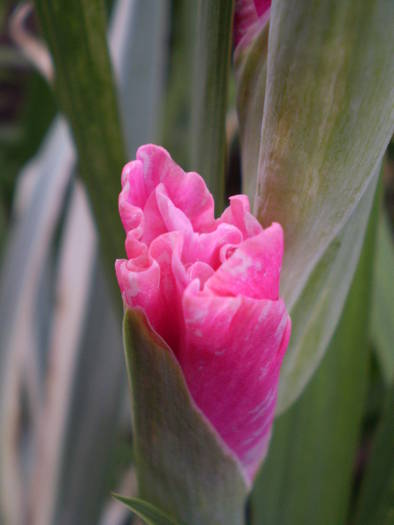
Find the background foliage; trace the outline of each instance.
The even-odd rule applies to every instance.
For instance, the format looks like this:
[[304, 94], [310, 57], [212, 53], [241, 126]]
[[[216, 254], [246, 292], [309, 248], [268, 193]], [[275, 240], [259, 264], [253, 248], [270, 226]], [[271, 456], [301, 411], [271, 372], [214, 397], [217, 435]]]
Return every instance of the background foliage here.
[[[20, 12], [10, 0], [0, 6], [0, 172], [0, 521], [9, 524], [29, 523], [36, 525], [79, 523], [109, 525], [128, 523], [132, 519], [125, 507], [109, 497], [112, 490], [131, 497], [137, 495], [131, 452], [131, 425], [120, 329], [120, 299], [114, 291], [113, 260], [124, 252], [116, 205], [122, 162], [134, 156], [137, 145], [150, 141], [163, 143], [186, 169], [201, 170], [222, 208], [226, 191], [240, 192], [240, 145], [246, 140], [235, 124], [236, 92], [241, 86], [230, 64], [231, 42], [231, 10], [226, 3], [225, 15], [209, 1], [190, 3], [179, 0], [121, 0], [104, 3], [98, 0], [35, 1], [35, 14]], [[394, 212], [394, 161], [389, 147], [368, 228], [354, 279], [349, 272], [348, 284], [351, 288], [340, 319], [321, 364], [297, 400], [290, 394], [283, 405], [291, 407], [276, 420], [269, 456], [257, 480], [248, 507], [248, 524], [390, 524], [394, 515], [392, 444], [393, 435], [394, 319], [394, 262], [392, 232]], [[349, 10], [360, 3], [353, 1], [335, 11], [334, 32], [341, 30], [340, 22], [351, 23], [350, 50], [356, 50], [354, 89], [361, 89], [357, 69], [368, 59], [360, 53], [367, 33], [373, 46], [389, 2], [364, 2], [355, 24]], [[384, 78], [365, 78], [378, 119], [386, 106], [379, 104]], [[289, 21], [279, 1], [273, 21], [290, 35], [299, 30], [296, 17]], [[299, 99], [316, 90], [316, 79], [304, 76], [302, 85], [297, 81]], [[362, 140], [354, 142], [354, 161], [363, 165], [369, 147]], [[297, 2], [299, 13], [314, 3], [320, 18], [331, 2]], [[384, 64], [390, 52], [381, 33], [378, 52]], [[302, 54], [311, 41], [305, 31], [296, 52]], [[314, 46], [329, 44], [319, 36], [308, 34]], [[153, 511], [136, 500], [140, 513]], [[270, 97], [275, 108], [274, 75]], [[328, 27], [322, 38], [335, 39]], [[378, 134], [369, 134], [383, 148]], [[261, 85], [264, 75], [251, 80]], [[274, 116], [267, 116], [271, 126], [275, 126]], [[290, 116], [291, 106], [281, 108]], [[358, 119], [354, 129], [363, 130]], [[210, 128], [212, 136], [201, 132]]]

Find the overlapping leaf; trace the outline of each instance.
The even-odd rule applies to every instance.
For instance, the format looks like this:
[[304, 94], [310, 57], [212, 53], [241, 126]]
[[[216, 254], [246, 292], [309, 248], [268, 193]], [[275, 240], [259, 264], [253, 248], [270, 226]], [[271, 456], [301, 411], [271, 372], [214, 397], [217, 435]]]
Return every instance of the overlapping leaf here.
[[[271, 7], [267, 67], [262, 45], [260, 62], [246, 53], [238, 67], [244, 70], [238, 81], [241, 95], [250, 84], [250, 90], [258, 89], [264, 99], [264, 105], [257, 174], [247, 174], [249, 189], [257, 178], [257, 197], [254, 209], [264, 226], [278, 220], [284, 227], [286, 247], [281, 291], [291, 311], [295, 329], [284, 363], [277, 411], [283, 411], [300, 393], [319, 363], [339, 318], [358, 258], [380, 162], [391, 134], [394, 122], [392, 86], [394, 82], [394, 65], [392, 60], [393, 34], [388, 25], [394, 16], [394, 5], [390, 0], [364, 1], [277, 0]], [[241, 152], [252, 157], [242, 163], [252, 169], [256, 165], [255, 146]], [[240, 106], [241, 128], [252, 118]], [[266, 80], [249, 66], [267, 70]], [[253, 53], [259, 44], [255, 41], [248, 52]]]
[[353, 480], [353, 476], [368, 377], [367, 371], [369, 359], [368, 329], [369, 307], [372, 290], [372, 277], [378, 204], [376, 199], [360, 260], [341, 319], [319, 369], [294, 405], [277, 419], [267, 460], [257, 480], [252, 497], [252, 523], [256, 525], [303, 525], [310, 524], [329, 525], [346, 523]]

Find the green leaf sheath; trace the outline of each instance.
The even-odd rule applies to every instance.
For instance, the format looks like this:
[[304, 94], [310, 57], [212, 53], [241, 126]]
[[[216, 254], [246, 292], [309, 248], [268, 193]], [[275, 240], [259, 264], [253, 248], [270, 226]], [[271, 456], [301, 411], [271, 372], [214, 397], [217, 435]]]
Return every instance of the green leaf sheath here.
[[394, 37], [390, 24], [394, 17], [394, 3], [390, 0], [286, 0], [279, 0], [272, 5], [269, 34], [266, 90], [258, 168], [258, 196], [255, 202], [255, 210], [264, 227], [277, 220], [284, 228], [286, 245], [281, 282], [281, 292], [293, 318], [294, 332], [284, 361], [277, 409], [280, 413], [295, 400], [311, 377], [325, 351], [338, 321], [355, 269], [382, 157], [391, 135], [394, 121], [393, 85], [394, 81], [394, 63], [392, 56]]
[[226, 144], [225, 129], [229, 69], [232, 38], [233, 0], [200, 0], [199, 5], [194, 63], [193, 90], [191, 164], [194, 170], [199, 172], [204, 178], [215, 199], [216, 212], [220, 212], [224, 209]]
[[367, 384], [368, 344], [368, 320], [371, 295], [372, 269], [377, 212], [376, 205], [369, 224], [361, 257], [342, 316], [326, 354], [318, 370], [295, 404], [276, 420], [268, 456], [257, 479], [252, 496], [252, 525], [330, 525], [346, 523], [346, 519]]
[[124, 337], [126, 360], [132, 391], [134, 442], [139, 492], [139, 496], [174, 518], [189, 525], [198, 525], [205, 523], [215, 525], [240, 525], [244, 523], [244, 506], [247, 489], [239, 464], [208, 423], [191, 398], [181, 370], [171, 351], [165, 344], [149, 327], [142, 312], [127, 310], [124, 319]]
[[125, 152], [111, 67], [106, 38], [106, 14], [103, 0], [35, 0], [36, 10], [41, 27], [52, 56], [55, 68], [55, 90], [60, 106], [69, 120], [78, 154], [81, 176], [86, 185], [100, 235], [102, 251], [107, 268], [113, 276], [113, 260], [123, 253], [123, 245], [124, 237], [117, 211], [117, 198], [119, 191], [120, 172], [125, 161]]
[[394, 63], [392, 59], [394, 35], [389, 26], [394, 17], [394, 3], [390, 0], [328, 0], [279, 0], [272, 5], [270, 25], [266, 92], [259, 164], [258, 199], [255, 209], [264, 226], [278, 220], [284, 228], [286, 236], [286, 247], [283, 277], [283, 293], [290, 306], [294, 303], [319, 257], [344, 224], [364, 193], [382, 157], [392, 133], [394, 121], [393, 87], [394, 79]]
[[154, 506], [147, 502], [138, 498], [127, 498], [113, 493], [113, 497], [125, 505], [133, 512], [138, 516], [143, 519], [143, 521], [149, 525], [182, 525], [158, 509]]

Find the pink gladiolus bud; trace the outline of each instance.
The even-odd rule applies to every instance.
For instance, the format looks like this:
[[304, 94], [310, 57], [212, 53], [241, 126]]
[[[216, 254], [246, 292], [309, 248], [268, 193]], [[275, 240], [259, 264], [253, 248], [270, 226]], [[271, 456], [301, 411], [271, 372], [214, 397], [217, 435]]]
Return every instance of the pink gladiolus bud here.
[[281, 226], [275, 223], [264, 229], [250, 212], [248, 199], [244, 194], [231, 197], [229, 206], [218, 219], [214, 219], [214, 201], [202, 178], [195, 172], [185, 173], [162, 147], [147, 145], [138, 148], [137, 159], [123, 168], [119, 207], [121, 219], [125, 229], [127, 260], [116, 260], [116, 274], [126, 308], [142, 308], [151, 326], [169, 346], [179, 362], [192, 397], [199, 408], [240, 462], [248, 481], [252, 479], [267, 450], [275, 408], [281, 362], [289, 341], [291, 324], [284, 302], [279, 297], [279, 282], [283, 251], [283, 234]]
[[269, 11], [271, 4], [271, 0], [236, 0], [235, 6], [234, 25], [234, 41], [236, 46], [240, 45], [245, 46], [249, 44], [254, 37], [264, 25], [269, 15]]

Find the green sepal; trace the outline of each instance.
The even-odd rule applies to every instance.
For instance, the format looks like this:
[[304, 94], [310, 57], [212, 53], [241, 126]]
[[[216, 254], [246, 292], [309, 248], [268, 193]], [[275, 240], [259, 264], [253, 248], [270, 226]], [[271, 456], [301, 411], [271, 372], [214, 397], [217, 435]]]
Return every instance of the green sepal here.
[[197, 407], [190, 395], [181, 369], [172, 351], [150, 326], [141, 310], [126, 310], [124, 318], [124, 341], [127, 367], [131, 386], [135, 457], [139, 490], [139, 497], [158, 507], [176, 519], [189, 525], [205, 523], [220, 525], [240, 525], [244, 523], [244, 506], [248, 487], [239, 463]]

